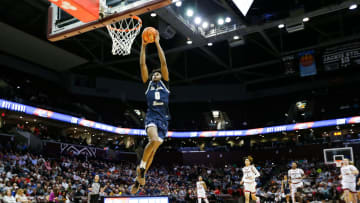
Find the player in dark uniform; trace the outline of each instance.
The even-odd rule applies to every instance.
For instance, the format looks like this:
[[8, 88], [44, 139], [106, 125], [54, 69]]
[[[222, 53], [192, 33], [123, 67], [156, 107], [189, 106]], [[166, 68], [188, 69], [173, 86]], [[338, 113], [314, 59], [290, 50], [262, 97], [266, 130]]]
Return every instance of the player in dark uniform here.
[[286, 203], [289, 203], [290, 201], [290, 186], [288, 180], [287, 175], [284, 175], [283, 179], [281, 183], [281, 192], [285, 195]]
[[165, 56], [159, 42], [159, 34], [157, 34], [155, 42], [162, 68], [153, 70], [149, 78], [149, 76], [146, 61], [145, 49], [147, 45], [143, 40], [141, 50], [140, 57], [141, 77], [143, 82], [146, 86], [145, 94], [148, 108], [145, 121], [145, 127], [149, 140], [149, 141], [144, 150], [142, 159], [140, 165], [136, 168], [137, 176], [135, 182], [131, 189], [131, 193], [134, 194], [138, 192], [140, 186], [145, 184], [145, 175], [151, 164], [157, 150], [162, 143], [167, 134], [168, 128], [168, 122], [170, 118], [168, 106], [170, 93], [169, 88], [169, 75]]

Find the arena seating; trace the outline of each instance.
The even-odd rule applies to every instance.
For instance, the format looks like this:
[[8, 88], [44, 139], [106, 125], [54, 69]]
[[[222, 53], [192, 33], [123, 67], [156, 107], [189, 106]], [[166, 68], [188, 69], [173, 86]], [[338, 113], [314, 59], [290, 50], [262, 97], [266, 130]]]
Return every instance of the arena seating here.
[[[25, 151], [13, 151], [7, 146], [0, 146], [0, 191], [3, 197], [9, 188], [14, 194], [20, 189], [24, 189], [28, 199], [32, 201], [46, 201], [53, 196], [59, 200], [65, 198], [73, 202], [86, 201], [90, 185], [95, 174], [99, 174], [101, 183], [104, 190], [102, 195], [120, 196], [125, 195], [130, 195], [129, 188], [135, 176], [135, 163], [124, 162], [114, 163], [97, 160], [84, 160], [74, 157], [62, 157], [56, 159], [29, 153]], [[195, 202], [196, 198], [195, 187], [196, 180], [199, 175], [203, 176], [208, 186], [209, 199], [214, 202], [221, 202], [243, 198], [243, 192], [240, 183], [242, 162], [237, 165], [228, 165], [221, 168], [202, 165], [154, 165], [147, 175], [147, 185], [141, 189], [138, 195], [168, 195], [173, 202]], [[326, 166], [319, 160], [305, 160], [298, 160], [299, 167], [303, 168], [307, 176], [303, 197], [309, 201], [339, 199], [342, 192], [339, 188], [338, 169], [332, 166]], [[256, 164], [262, 175], [258, 182], [258, 194], [263, 200], [272, 201], [279, 200], [284, 197], [281, 193], [281, 178], [288, 171], [290, 160], [280, 163], [275, 160], [270, 160]]]

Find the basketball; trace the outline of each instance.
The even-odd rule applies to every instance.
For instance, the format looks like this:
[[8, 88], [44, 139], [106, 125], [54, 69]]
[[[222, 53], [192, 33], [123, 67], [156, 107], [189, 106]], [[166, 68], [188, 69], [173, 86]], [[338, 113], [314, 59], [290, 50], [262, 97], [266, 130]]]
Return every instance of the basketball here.
[[145, 28], [142, 34], [142, 37], [145, 43], [154, 43], [156, 36], [157, 34], [158, 36], [158, 32], [155, 28], [151, 27], [146, 27], [148, 28]]

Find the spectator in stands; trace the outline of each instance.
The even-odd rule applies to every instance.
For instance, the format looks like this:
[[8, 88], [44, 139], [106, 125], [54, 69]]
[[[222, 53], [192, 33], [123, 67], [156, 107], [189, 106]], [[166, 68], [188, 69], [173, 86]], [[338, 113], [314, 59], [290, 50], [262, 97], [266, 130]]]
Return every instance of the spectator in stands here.
[[15, 197], [16, 201], [22, 203], [26, 203], [30, 202], [27, 197], [24, 193], [24, 190], [22, 189], [18, 189]]
[[2, 198], [4, 199], [2, 199], [4, 203], [16, 203], [16, 200], [14, 196], [12, 196], [12, 192], [9, 188], [6, 192], [6, 195]]
[[[47, 200], [47, 201], [51, 202], [55, 202], [55, 197], [56, 199], [55, 195], [54, 190], [48, 188], [48, 189], [46, 193], [47, 194], [48, 194], [46, 198]], [[47, 192], [49, 191], [50, 189], [50, 192]]]
[[3, 178], [1, 176], [1, 172], [0, 175], [0, 194], [2, 192], [4, 191], [2, 191], [5, 186]]
[[320, 188], [319, 189], [319, 193], [320, 193], [322, 197], [321, 199], [329, 200], [332, 195], [331, 194], [332, 191], [330, 189], [327, 184], [325, 184]]

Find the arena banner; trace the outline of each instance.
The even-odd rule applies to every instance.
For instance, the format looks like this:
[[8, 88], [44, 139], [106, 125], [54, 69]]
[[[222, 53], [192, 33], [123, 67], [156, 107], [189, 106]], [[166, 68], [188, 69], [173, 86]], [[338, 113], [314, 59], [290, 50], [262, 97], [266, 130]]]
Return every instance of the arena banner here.
[[68, 154], [70, 153], [76, 156], [82, 155], [87, 157], [96, 158], [96, 153], [97, 149], [93, 147], [82, 146], [70, 144], [62, 143], [60, 145], [61, 154]]
[[136, 153], [132, 152], [123, 152], [114, 150], [107, 148], [99, 148], [80, 145], [50, 141], [43, 141], [44, 150], [46, 154], [54, 156], [66, 155], [71, 156], [77, 156], [91, 158], [96, 158], [105, 160], [120, 161], [136, 161]]
[[315, 59], [314, 50], [309, 50], [311, 51], [307, 51], [299, 53], [299, 60], [300, 76], [303, 77], [315, 75], [317, 74], [316, 64]]
[[[355, 117], [351, 117], [334, 119], [301, 123], [292, 124], [275, 126], [252, 129], [242, 130], [209, 131], [185, 131], [181, 132], [171, 131], [168, 132], [167, 137], [182, 138], [212, 137], [214, 137], [246, 136], [275, 133], [299, 130], [332, 126], [352, 124], [360, 123], [360, 115]], [[127, 135], [142, 136], [146, 136], [146, 133], [144, 129], [120, 128], [113, 126], [72, 116], [63, 114], [18, 103], [1, 99], [0, 100], [0, 109], [3, 109], [17, 112], [21, 112], [27, 114], [51, 119], [91, 128], [116, 134]]]
[[347, 68], [351, 67], [355, 65], [360, 66], [360, 42], [352, 42], [354, 43], [350, 43], [337, 46], [328, 48], [324, 50], [324, 52], [322, 58], [325, 71], [330, 71]]
[[82, 156], [92, 158], [106, 158], [104, 150], [100, 148], [91, 147], [80, 145], [64, 143], [51, 141], [44, 141], [43, 143], [45, 152], [49, 154], [55, 155], [64, 154], [75, 156]]
[[298, 61], [295, 59], [297, 58], [296, 55], [290, 55], [286, 56], [282, 58], [282, 62], [284, 69], [284, 73], [287, 75], [291, 75], [296, 73], [297, 71], [296, 72], [298, 65]]

